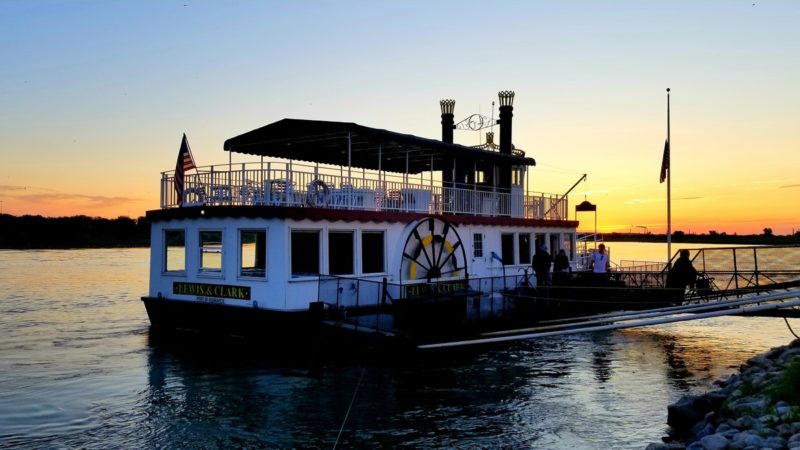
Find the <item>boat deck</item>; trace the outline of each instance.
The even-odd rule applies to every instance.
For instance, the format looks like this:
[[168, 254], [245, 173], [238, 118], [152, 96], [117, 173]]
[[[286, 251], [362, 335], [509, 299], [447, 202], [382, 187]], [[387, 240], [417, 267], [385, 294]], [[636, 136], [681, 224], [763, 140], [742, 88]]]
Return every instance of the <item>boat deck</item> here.
[[414, 176], [388, 173], [379, 171], [317, 164], [307, 165], [294, 162], [271, 162], [199, 167], [195, 173], [185, 175], [183, 195], [179, 199], [174, 189], [174, 173], [168, 170], [160, 175], [161, 209], [191, 206], [264, 206], [393, 212], [407, 212], [425, 214], [455, 214], [494, 217], [498, 216], [550, 220], [564, 220], [568, 218], [569, 206], [566, 198], [557, 194], [525, 191], [520, 187], [505, 190], [480, 184], [452, 184], [448, 186], [433, 171]]

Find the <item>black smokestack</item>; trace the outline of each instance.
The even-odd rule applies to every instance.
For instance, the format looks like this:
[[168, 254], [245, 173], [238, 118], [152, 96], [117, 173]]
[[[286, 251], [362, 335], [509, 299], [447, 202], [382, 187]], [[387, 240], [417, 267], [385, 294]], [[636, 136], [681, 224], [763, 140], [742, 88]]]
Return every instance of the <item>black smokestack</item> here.
[[[453, 134], [454, 127], [454, 110], [455, 100], [449, 99], [444, 99], [440, 101], [441, 113], [442, 137], [442, 142], [453, 144], [454, 141]], [[456, 162], [455, 157], [443, 159], [441, 167], [443, 186], [448, 188], [453, 187], [453, 183], [455, 175]]]
[[440, 100], [441, 114], [442, 136], [442, 142], [453, 144], [454, 116], [454, 110], [455, 100], [449, 99]]
[[511, 154], [512, 146], [512, 126], [514, 91], [501, 91], [498, 93], [500, 106], [499, 109], [499, 118], [498, 122], [500, 126], [499, 147], [500, 153]]

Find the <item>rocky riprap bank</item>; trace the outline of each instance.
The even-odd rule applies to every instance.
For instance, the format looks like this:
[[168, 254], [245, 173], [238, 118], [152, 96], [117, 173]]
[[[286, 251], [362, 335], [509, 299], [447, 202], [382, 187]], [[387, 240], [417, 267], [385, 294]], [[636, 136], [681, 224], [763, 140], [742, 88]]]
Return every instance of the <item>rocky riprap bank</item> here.
[[664, 450], [785, 449], [800, 449], [800, 338], [787, 346], [775, 348], [764, 354], [753, 357], [740, 367], [740, 372], [714, 384], [720, 389], [700, 396], [685, 396], [668, 407], [668, 423], [672, 428], [670, 435], [664, 439], [667, 443], [651, 443], [645, 450]]

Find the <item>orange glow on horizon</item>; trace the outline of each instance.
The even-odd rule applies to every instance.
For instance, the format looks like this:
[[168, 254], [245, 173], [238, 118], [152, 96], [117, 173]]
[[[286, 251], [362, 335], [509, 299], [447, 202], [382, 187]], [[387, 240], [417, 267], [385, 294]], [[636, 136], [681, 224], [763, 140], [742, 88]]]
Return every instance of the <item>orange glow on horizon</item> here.
[[[513, 143], [538, 163], [529, 173], [529, 191], [563, 195], [583, 173], [589, 178], [570, 193], [570, 209], [585, 198], [597, 205], [598, 232], [641, 230], [664, 234], [667, 220], [666, 185], [657, 181], [667, 129], [666, 87], [671, 89], [671, 143], [672, 230], [690, 233], [762, 234], [765, 227], [782, 236], [800, 230], [800, 157], [797, 119], [800, 115], [800, 59], [786, 56], [798, 53], [797, 2], [738, 3], [632, 2], [622, 9], [587, 2], [579, 7], [544, 2], [510, 2], [501, 8], [505, 26], [493, 28], [492, 40], [472, 39], [469, 45], [454, 45], [454, 36], [470, 36], [487, 24], [486, 9], [460, 8], [454, 16], [452, 5], [434, 1], [424, 13], [401, 2], [306, 4], [299, 2], [201, 2], [189, 8], [167, 2], [66, 2], [54, 12], [51, 2], [0, 2], [0, 32], [15, 45], [6, 46], [0, 112], [0, 211], [13, 215], [137, 217], [159, 207], [160, 172], [174, 168], [182, 135], [186, 133], [198, 166], [227, 163], [224, 140], [285, 118], [350, 122], [435, 139], [441, 139], [440, 99], [453, 98], [456, 123], [475, 113], [497, 118], [497, 91], [514, 90]], [[470, 146], [485, 142], [481, 133], [454, 130], [455, 142]], [[594, 229], [593, 217], [582, 214], [581, 229]], [[234, 164], [255, 159], [236, 154]]]

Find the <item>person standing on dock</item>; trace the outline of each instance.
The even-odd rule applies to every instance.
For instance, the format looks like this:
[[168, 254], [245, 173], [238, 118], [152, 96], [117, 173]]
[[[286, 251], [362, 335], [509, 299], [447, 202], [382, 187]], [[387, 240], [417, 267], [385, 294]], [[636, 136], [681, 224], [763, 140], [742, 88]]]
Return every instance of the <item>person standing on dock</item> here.
[[568, 272], [571, 270], [569, 260], [564, 249], [561, 249], [554, 259], [553, 270], [553, 281], [554, 285], [565, 285], [569, 278]]
[[548, 276], [552, 262], [552, 258], [548, 251], [546, 246], [537, 247], [536, 253], [533, 258], [532, 263], [533, 268], [536, 275], [537, 282], [537, 286], [544, 286], [549, 284]]
[[607, 281], [608, 273], [610, 269], [610, 260], [609, 255], [605, 250], [605, 245], [601, 243], [591, 257], [591, 266], [595, 281], [596, 284], [605, 284]]
[[684, 292], [686, 287], [694, 287], [698, 273], [694, 267], [689, 257], [691, 253], [686, 249], [682, 249], [677, 259], [668, 273], [665, 288], [673, 290], [675, 299], [683, 300]]

